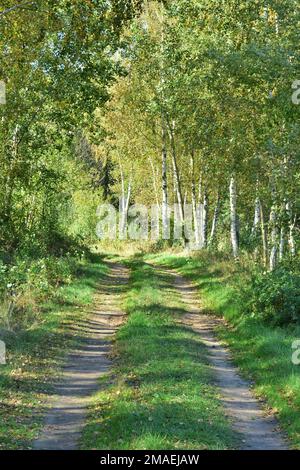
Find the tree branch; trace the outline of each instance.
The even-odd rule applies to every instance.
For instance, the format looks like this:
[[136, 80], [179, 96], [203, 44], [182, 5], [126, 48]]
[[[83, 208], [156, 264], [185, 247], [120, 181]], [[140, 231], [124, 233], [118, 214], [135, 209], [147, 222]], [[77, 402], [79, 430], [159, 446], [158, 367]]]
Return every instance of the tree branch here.
[[35, 5], [35, 2], [23, 2], [25, 3], [15, 5], [2, 11], [0, 11], [0, 17], [5, 15], [17, 9], [22, 9], [28, 7], [26, 6], [31, 6]]

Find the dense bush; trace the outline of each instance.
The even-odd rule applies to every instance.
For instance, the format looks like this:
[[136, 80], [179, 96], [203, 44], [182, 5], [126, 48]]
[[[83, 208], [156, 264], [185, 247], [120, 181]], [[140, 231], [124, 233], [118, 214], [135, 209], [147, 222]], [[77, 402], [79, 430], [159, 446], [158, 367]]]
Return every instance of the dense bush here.
[[58, 287], [62, 284], [70, 283], [72, 279], [72, 275], [76, 269], [77, 263], [74, 257], [68, 254], [63, 257], [48, 256], [47, 258], [42, 258], [35, 260], [29, 258], [21, 259], [15, 259], [13, 263], [9, 264], [5, 264], [0, 261], [0, 327], [5, 329], [12, 330], [23, 328], [28, 326], [39, 317], [41, 303], [55, 295]]
[[295, 263], [293, 264], [286, 264], [280, 265], [277, 269], [272, 272], [257, 272], [253, 274], [250, 281], [247, 285], [240, 288], [239, 295], [247, 313], [276, 325], [284, 325], [286, 324], [300, 322], [300, 265]]

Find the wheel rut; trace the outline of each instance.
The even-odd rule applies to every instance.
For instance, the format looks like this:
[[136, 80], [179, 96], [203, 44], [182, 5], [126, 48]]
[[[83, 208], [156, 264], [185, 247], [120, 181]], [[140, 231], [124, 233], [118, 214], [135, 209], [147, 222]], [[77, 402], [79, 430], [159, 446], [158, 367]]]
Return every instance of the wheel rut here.
[[94, 393], [100, 389], [99, 378], [109, 371], [112, 364], [109, 356], [113, 336], [124, 320], [124, 315], [119, 306], [119, 298], [127, 283], [129, 275], [128, 271], [123, 265], [115, 263], [109, 263], [109, 273], [99, 284], [99, 292], [95, 295], [94, 307], [89, 318], [81, 323], [76, 333], [84, 338], [76, 349], [70, 352], [67, 358], [59, 380], [55, 387], [54, 393], [50, 398], [43, 428], [41, 434], [33, 444], [33, 450], [73, 450], [78, 449], [79, 442], [87, 414], [87, 408]]
[[252, 392], [250, 383], [241, 377], [238, 369], [233, 363], [228, 349], [217, 339], [216, 328], [221, 325], [222, 320], [202, 312], [199, 303], [197, 289], [193, 284], [173, 270], [163, 270], [173, 276], [175, 289], [180, 293], [186, 312], [181, 322], [199, 334], [208, 351], [208, 355], [214, 375], [216, 385], [219, 389], [222, 403], [226, 413], [232, 423], [233, 428], [241, 438], [240, 450], [287, 450], [289, 446], [287, 440], [279, 428], [279, 424], [275, 418], [264, 411], [262, 405]]

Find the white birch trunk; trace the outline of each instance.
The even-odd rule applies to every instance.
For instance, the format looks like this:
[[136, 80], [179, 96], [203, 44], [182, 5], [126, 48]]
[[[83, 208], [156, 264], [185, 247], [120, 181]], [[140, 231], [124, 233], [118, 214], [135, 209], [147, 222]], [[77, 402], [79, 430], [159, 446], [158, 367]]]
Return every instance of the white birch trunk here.
[[279, 251], [279, 259], [281, 262], [284, 256], [285, 240], [285, 229], [283, 225], [282, 225], [280, 230], [280, 234]]
[[254, 253], [254, 259], [257, 260], [259, 250], [257, 241], [258, 237], [259, 229], [261, 221], [261, 206], [260, 199], [258, 196], [255, 200], [254, 215], [254, 219], [252, 228], [251, 233], [251, 237], [254, 242], [255, 242]]
[[184, 221], [184, 205], [181, 191], [180, 186], [179, 176], [178, 174], [178, 170], [173, 157], [173, 161], [174, 179], [174, 183], [175, 191], [177, 199], [177, 204], [178, 202], [180, 216], [181, 222], [182, 224]]
[[168, 206], [168, 198], [167, 177], [167, 157], [166, 138], [166, 134], [165, 125], [163, 121], [162, 126], [162, 239], [169, 239], [169, 229]]
[[271, 209], [270, 216], [271, 239], [271, 246], [270, 257], [269, 268], [271, 272], [275, 269], [277, 263], [278, 249], [278, 238], [277, 219], [276, 208], [274, 204]]
[[261, 202], [260, 204], [260, 210], [261, 230], [262, 243], [263, 253], [263, 258], [264, 266], [267, 267], [268, 263], [268, 240], [266, 228], [264, 213], [263, 206]]
[[296, 248], [294, 236], [294, 230], [296, 222], [296, 215], [293, 219], [293, 215], [291, 205], [290, 203], [287, 203], [286, 208], [289, 218], [289, 227], [288, 242], [290, 254], [294, 257], [296, 254]]
[[289, 245], [290, 253], [294, 258], [296, 255], [296, 247], [294, 235], [294, 230], [295, 222], [290, 224], [289, 235]]
[[208, 223], [208, 196], [206, 191], [204, 191], [203, 199], [202, 214], [202, 234], [201, 239], [202, 237], [202, 242], [203, 248], [206, 248], [207, 247], [207, 243]]
[[218, 220], [219, 219], [220, 207], [220, 196], [218, 192], [217, 197], [217, 199], [215, 208], [213, 218], [212, 224], [210, 237], [209, 242], [209, 246], [212, 246], [214, 242], [216, 236]]
[[160, 209], [160, 205], [158, 189], [158, 184], [157, 184], [155, 168], [151, 157], [149, 157], [150, 165], [151, 165], [153, 182], [153, 187], [155, 195], [156, 203], [158, 211]]
[[125, 209], [125, 184], [123, 171], [120, 159], [119, 162], [120, 167], [121, 183], [121, 196], [119, 208], [119, 215], [120, 219], [119, 224], [119, 237], [121, 240], [124, 239], [125, 223], [125, 213], [124, 215]]
[[255, 237], [257, 234], [261, 220], [260, 219], [261, 212], [260, 211], [260, 199], [258, 196], [255, 201], [254, 218], [253, 225], [251, 233], [252, 237]]
[[231, 242], [232, 246], [233, 256], [237, 260], [239, 256], [238, 235], [238, 231], [237, 208], [237, 198], [236, 181], [234, 176], [232, 176], [230, 182], [230, 207], [231, 229]]
[[186, 190], [184, 196], [184, 201], [183, 206], [185, 210], [186, 205], [187, 206], [188, 194]]
[[174, 178], [174, 188], [176, 193], [178, 205], [179, 205], [179, 210], [181, 222], [183, 225], [184, 221], [184, 203], [182, 193], [181, 183], [180, 179], [178, 166], [177, 161], [176, 149], [174, 137], [175, 124], [173, 121], [172, 125], [172, 129], [170, 129], [169, 135], [170, 139], [172, 155], [173, 170]]
[[193, 213], [194, 231], [194, 235], [196, 247], [200, 247], [200, 236], [199, 217], [197, 208], [196, 191], [195, 179], [194, 166], [194, 156], [192, 152], [191, 159], [191, 191], [192, 207]]
[[123, 178], [122, 187], [122, 197], [120, 203], [120, 219], [119, 236], [121, 240], [125, 240], [127, 237], [127, 221], [129, 206], [131, 194], [131, 177], [128, 184], [127, 193], [125, 196], [125, 185], [124, 180]]

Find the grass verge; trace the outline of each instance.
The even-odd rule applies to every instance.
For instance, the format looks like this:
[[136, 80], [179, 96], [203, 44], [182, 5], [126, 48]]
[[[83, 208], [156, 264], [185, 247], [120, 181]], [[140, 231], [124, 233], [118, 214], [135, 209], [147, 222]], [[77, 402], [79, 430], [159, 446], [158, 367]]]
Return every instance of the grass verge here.
[[235, 296], [233, 287], [245, 274], [242, 268], [235, 266], [232, 262], [203, 255], [190, 257], [179, 255], [160, 254], [156, 256], [150, 256], [155, 262], [177, 270], [183, 275], [192, 280], [198, 287], [204, 309], [223, 316], [227, 322], [228, 327], [222, 327], [218, 332], [219, 336], [227, 342], [233, 354], [234, 360], [241, 370], [243, 375], [254, 382], [254, 393], [265, 401], [266, 410], [276, 414], [282, 427], [290, 438], [293, 447], [300, 449], [300, 367], [292, 364], [292, 343], [300, 337], [300, 326], [282, 328], [269, 326], [253, 318], [243, 315], [243, 306]]
[[96, 394], [90, 410], [88, 422], [83, 434], [82, 449], [133, 449], [149, 449], [153, 450], [168, 449], [233, 449], [236, 437], [223, 414], [215, 388], [211, 383], [211, 373], [207, 360], [205, 347], [200, 343], [198, 335], [177, 322], [183, 314], [182, 305], [172, 286], [172, 279], [144, 262], [142, 258], [135, 258], [128, 263], [132, 273], [125, 308], [129, 315], [128, 320], [119, 330], [114, 347], [115, 365], [110, 377], [105, 377], [102, 391]]
[[7, 350], [7, 365], [0, 365], [0, 449], [29, 449], [32, 441], [40, 428], [45, 407], [45, 400], [52, 389], [51, 385], [59, 370], [68, 349], [80, 339], [71, 328], [88, 315], [86, 307], [91, 303], [99, 281], [99, 276], [103, 276], [106, 271], [106, 267], [99, 257], [92, 261], [83, 263], [78, 266], [78, 274], [71, 284], [60, 287], [54, 297], [41, 307], [41, 316], [42, 320], [36, 323], [29, 329], [16, 333], [0, 333], [0, 339], [5, 341]]

